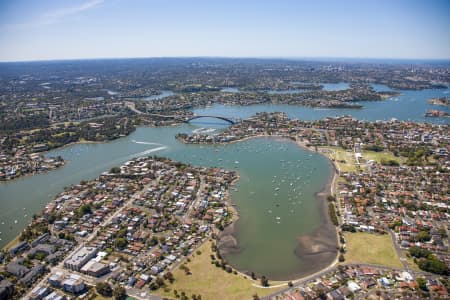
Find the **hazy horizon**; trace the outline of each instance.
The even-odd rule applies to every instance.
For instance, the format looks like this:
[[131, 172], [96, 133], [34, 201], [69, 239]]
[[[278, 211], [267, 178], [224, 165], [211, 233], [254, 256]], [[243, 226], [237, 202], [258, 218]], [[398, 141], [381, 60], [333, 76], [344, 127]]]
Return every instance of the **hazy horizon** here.
[[1, 64], [14, 63], [28, 63], [51, 62], [89, 61], [114, 60], [127, 60], [174, 59], [196, 59], [203, 60], [201, 59], [234, 60], [232, 59], [241, 60], [276, 60], [313, 62], [336, 63], [340, 62], [349, 63], [381, 63], [385, 64], [406, 62], [409, 63], [425, 63], [429, 62], [450, 63], [450, 58], [400, 58], [378, 57], [290, 57], [250, 56], [246, 57], [242, 56], [147, 56], [141, 57], [97, 57], [75, 58], [45, 59], [36, 59], [32, 60], [26, 59], [22, 60], [0, 61]]
[[366, 1], [348, 0], [343, 1], [321, 0], [312, 2], [288, 0], [264, 3], [255, 0], [241, 1], [233, 0], [220, 2], [201, 0], [188, 1], [174, 0], [167, 1], [81, 0], [68, 1], [46, 0], [36, 2], [26, 0], [0, 1], [0, 62], [22, 61], [180, 57], [263, 58], [308, 59], [323, 59], [450, 60], [450, 20], [448, 16], [450, 2], [443, 0], [424, 1], [416, 0], [370, 0]]

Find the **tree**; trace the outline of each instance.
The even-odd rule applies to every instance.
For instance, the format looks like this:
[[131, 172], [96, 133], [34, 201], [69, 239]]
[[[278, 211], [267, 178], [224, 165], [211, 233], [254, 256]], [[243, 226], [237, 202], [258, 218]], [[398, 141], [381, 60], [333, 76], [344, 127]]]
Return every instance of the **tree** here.
[[338, 226], [339, 224], [338, 219], [336, 214], [335, 205], [333, 203], [329, 203], [329, 215], [332, 222], [335, 226]]
[[110, 169], [110, 173], [115, 174], [121, 173], [119, 172], [121, 171], [119, 167], [113, 167]]
[[417, 261], [419, 268], [425, 271], [441, 275], [448, 275], [449, 271], [447, 266], [446, 263], [440, 260], [435, 256], [431, 255], [427, 258], [422, 258]]
[[410, 255], [417, 258], [426, 257], [430, 256], [431, 254], [431, 252], [429, 250], [423, 249], [419, 247], [411, 247], [409, 250]]
[[115, 242], [115, 246], [119, 249], [123, 249], [127, 246], [128, 242], [126, 239], [121, 237], [122, 238], [117, 238]]
[[113, 295], [115, 300], [124, 300], [128, 297], [127, 296], [125, 288], [119, 285], [116, 285], [113, 291]]
[[155, 282], [151, 282], [149, 285], [150, 290], [157, 290], [159, 287], [159, 285]]
[[113, 292], [111, 287], [108, 283], [104, 282], [100, 282], [96, 284], [96, 289], [97, 293], [98, 293], [103, 296], [107, 297], [111, 297]]
[[160, 287], [164, 286], [165, 284], [164, 279], [160, 277], [157, 277], [156, 280], [156, 284]]
[[426, 280], [423, 278], [417, 278], [416, 281], [420, 289], [424, 291], [428, 291], [427, 285], [426, 284]]
[[269, 285], [268, 279], [263, 275], [260, 280], [261, 280], [261, 285], [264, 287], [268, 287]]
[[430, 240], [431, 238], [430, 234], [426, 231], [419, 231], [418, 235], [417, 236], [417, 240], [421, 242], [425, 242]]
[[348, 224], [343, 224], [341, 227], [342, 230], [345, 231], [352, 232], [356, 232], [356, 228], [352, 225]]
[[168, 280], [171, 284], [173, 283], [175, 279], [174, 278], [173, 274], [169, 271], [168, 272], [164, 274], [164, 279]]
[[92, 212], [91, 206], [87, 204], [83, 205], [78, 209], [78, 216], [82, 216], [86, 214], [91, 214]]
[[381, 164], [387, 166], [398, 166], [400, 165], [398, 161], [393, 159], [381, 159]]

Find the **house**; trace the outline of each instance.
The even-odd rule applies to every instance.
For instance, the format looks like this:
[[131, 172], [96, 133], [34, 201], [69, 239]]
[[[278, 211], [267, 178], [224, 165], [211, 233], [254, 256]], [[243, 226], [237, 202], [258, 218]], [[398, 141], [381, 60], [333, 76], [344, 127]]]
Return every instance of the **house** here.
[[43, 298], [43, 300], [66, 300], [66, 296], [62, 294], [55, 291], [51, 293], [50, 294]]
[[29, 269], [21, 264], [23, 261], [23, 259], [19, 259], [15, 261], [9, 263], [6, 268], [8, 273], [12, 274], [13, 275], [18, 278], [22, 278], [25, 274], [29, 272]]
[[69, 269], [71, 270], [78, 271], [91, 259], [96, 255], [97, 251], [97, 249], [93, 247], [82, 247], [81, 249], [74, 254], [68, 259], [64, 262], [64, 266]]
[[347, 284], [347, 286], [352, 293], [355, 293], [361, 291], [361, 287], [355, 282], [353, 281], [349, 281]]
[[284, 296], [283, 300], [304, 300], [305, 298], [298, 292], [294, 292], [290, 294], [289, 294], [285, 296]]
[[62, 251], [56, 251], [56, 252], [49, 255], [44, 259], [49, 263], [52, 264], [56, 263], [59, 259], [63, 257], [65, 253]]
[[34, 247], [38, 245], [39, 244], [41, 244], [47, 242], [50, 238], [51, 237], [49, 233], [45, 233], [41, 235], [37, 238], [31, 242], [31, 246]]
[[14, 256], [21, 252], [26, 250], [29, 249], [29, 245], [26, 241], [22, 241], [24, 242], [21, 242], [15, 246], [11, 248], [10, 247], [9, 254], [12, 256]]
[[41, 144], [37, 144], [33, 146], [32, 150], [36, 152], [40, 152], [48, 150], [48, 146], [46, 144], [42, 143]]
[[48, 282], [53, 286], [59, 288], [61, 287], [61, 284], [64, 278], [64, 276], [62, 272], [56, 272], [49, 277]]
[[4, 279], [0, 281], [0, 300], [5, 300], [10, 299], [14, 291], [14, 287], [13, 284], [9, 281], [5, 279]]
[[40, 300], [42, 299], [49, 294], [50, 294], [51, 290], [47, 287], [37, 286], [31, 292], [30, 300]]
[[67, 292], [75, 294], [77, 294], [81, 292], [86, 289], [85, 283], [81, 280], [80, 276], [72, 274], [70, 277], [62, 282], [63, 289]]
[[328, 300], [345, 300], [345, 297], [336, 290], [334, 290], [330, 292], [326, 295]]
[[31, 248], [29, 252], [28, 253], [29, 255], [34, 256], [39, 253], [41, 253], [47, 256], [55, 252], [55, 246], [48, 244], [37, 244], [35, 247]]
[[384, 287], [386, 288], [391, 286], [392, 285], [391, 281], [387, 278], [385, 277], [381, 277], [383, 278], [379, 279], [380, 284]]
[[365, 289], [369, 289], [377, 285], [376, 281], [371, 277], [367, 279], [362, 282], [362, 284]]
[[30, 271], [22, 278], [18, 282], [26, 286], [30, 286], [37, 277], [42, 274], [45, 270], [45, 269], [44, 265], [39, 265], [32, 267]]
[[95, 261], [97, 260], [92, 259], [83, 266], [80, 271], [83, 273], [87, 274], [94, 277], [99, 277], [106, 274], [110, 272], [109, 266], [102, 263]]

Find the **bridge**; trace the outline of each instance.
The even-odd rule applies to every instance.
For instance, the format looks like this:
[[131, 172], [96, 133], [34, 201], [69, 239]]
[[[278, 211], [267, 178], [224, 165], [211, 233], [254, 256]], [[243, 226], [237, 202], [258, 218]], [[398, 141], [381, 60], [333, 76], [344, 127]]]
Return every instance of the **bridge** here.
[[235, 124], [236, 122], [236, 121], [230, 118], [222, 117], [222, 116], [204, 115], [194, 115], [186, 120], [187, 124], [188, 123], [193, 120], [201, 118], [214, 118], [222, 120], [227, 122], [231, 124]]
[[209, 115], [195, 115], [190, 117], [184, 118], [180, 116], [169, 115], [153, 114], [148, 114], [148, 115], [162, 118], [171, 119], [177, 119], [183, 122], [188, 123], [193, 120], [201, 118], [213, 118], [222, 120], [229, 123], [230, 124], [234, 124], [240, 121], [238, 120], [240, 119], [234, 119], [221, 116]]

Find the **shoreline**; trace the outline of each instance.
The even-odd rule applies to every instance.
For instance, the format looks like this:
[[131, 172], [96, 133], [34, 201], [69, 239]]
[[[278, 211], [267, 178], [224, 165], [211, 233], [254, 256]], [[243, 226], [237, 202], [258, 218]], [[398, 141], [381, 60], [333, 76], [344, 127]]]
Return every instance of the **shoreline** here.
[[[333, 261], [329, 262], [331, 260], [327, 258], [325, 267], [321, 262], [324, 260], [319, 259], [317, 265], [311, 269], [297, 273], [290, 279], [271, 279], [272, 282], [277, 282], [277, 283], [290, 281], [297, 282], [335, 265], [339, 254], [337, 250], [338, 243], [337, 232], [334, 225], [331, 222], [329, 218], [327, 200], [328, 193], [333, 192], [332, 188], [337, 176], [336, 168], [331, 160], [325, 155], [319, 151], [316, 151], [306, 146], [304, 142], [292, 139], [286, 136], [274, 135], [266, 135], [249, 136], [241, 139], [220, 144], [228, 144], [235, 143], [257, 138], [273, 138], [295, 143], [304, 150], [318, 153], [326, 158], [331, 168], [331, 172], [329, 177], [323, 188], [314, 195], [315, 199], [319, 201], [319, 209], [324, 221], [312, 234], [304, 235], [307, 237], [315, 236], [315, 239], [321, 240], [320, 237], [324, 235], [329, 235], [332, 233], [335, 238], [336, 254]], [[220, 250], [220, 242], [224, 236], [228, 236], [236, 241], [233, 233], [235, 230], [235, 225], [240, 217], [238, 210], [231, 196], [232, 191], [230, 191], [230, 196], [227, 205], [230, 210], [233, 214], [232, 221], [223, 231], [219, 233], [216, 239], [217, 244]], [[59, 149], [78, 144], [88, 144], [105, 143], [105, 141], [76, 141], [57, 148]], [[18, 235], [6, 244], [3, 248], [11, 245], [21, 235]], [[232, 187], [241, 179], [238, 173], [238, 177], [229, 185]], [[234, 266], [232, 267], [241, 274], [251, 279], [249, 275], [239, 270]], [[300, 236], [299, 238], [297, 249], [301, 246]]]
[[[6, 180], [0, 180], [0, 185], [3, 183], [8, 183], [23, 179], [27, 177], [36, 175], [45, 174], [62, 168], [65, 167], [68, 162], [67, 160], [63, 158], [63, 162], [64, 162], [61, 166], [51, 169], [46, 170], [41, 172], [33, 172], [21, 175], [12, 179]], [[96, 144], [105, 143], [108, 141], [88, 141], [84, 140], [82, 141], [72, 142], [59, 147], [40, 152], [34, 152], [37, 153], [41, 153], [44, 157], [48, 157], [47, 156], [50, 151], [65, 149], [64, 148], [79, 144]]]
[[[319, 191], [314, 194], [314, 198], [318, 202], [320, 214], [322, 217], [322, 223], [311, 233], [297, 237], [297, 246], [294, 250], [297, 257], [301, 260], [315, 260], [315, 265], [307, 270], [303, 270], [286, 278], [271, 278], [268, 275], [269, 280], [274, 281], [278, 283], [282, 282], [286, 283], [290, 281], [297, 282], [305, 279], [335, 266], [338, 262], [339, 250], [338, 252], [339, 243], [338, 232], [329, 217], [327, 196], [334, 193], [334, 186], [338, 177], [336, 165], [325, 155], [319, 151], [316, 151], [306, 146], [304, 142], [290, 139], [289, 137], [277, 135], [257, 135], [219, 144], [228, 144], [235, 143], [257, 138], [273, 138], [293, 142], [299, 147], [304, 150], [317, 153], [325, 157], [330, 168], [330, 173], [327, 180]], [[224, 229], [216, 239], [217, 245], [222, 255], [227, 256], [223, 252], [225, 248], [231, 247], [222, 245], [232, 243], [234, 248], [239, 246], [235, 234], [235, 227], [236, 223], [239, 219], [239, 215], [236, 207], [234, 207], [235, 203], [230, 198], [230, 206], [233, 212], [237, 212], [236, 219], [234, 216], [232, 222]], [[251, 279], [248, 274], [231, 265], [237, 272]], [[306, 246], [315, 246], [316, 250]], [[317, 247], [322, 248], [317, 252]], [[315, 258], [310, 258], [313, 256], [319, 256]], [[332, 257], [329, 253], [333, 253]], [[310, 250], [309, 252], [304, 250]]]
[[5, 180], [0, 180], [0, 185], [4, 183], [8, 183], [23, 179], [24, 179], [27, 177], [32, 176], [49, 173], [50, 172], [63, 168], [67, 164], [67, 160], [63, 160], [64, 162], [61, 166], [43, 171], [39, 171], [27, 173], [11, 179]]

